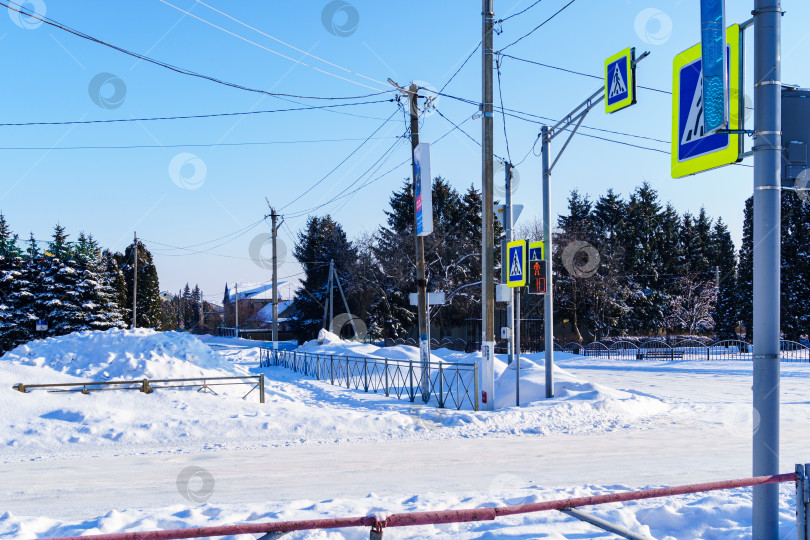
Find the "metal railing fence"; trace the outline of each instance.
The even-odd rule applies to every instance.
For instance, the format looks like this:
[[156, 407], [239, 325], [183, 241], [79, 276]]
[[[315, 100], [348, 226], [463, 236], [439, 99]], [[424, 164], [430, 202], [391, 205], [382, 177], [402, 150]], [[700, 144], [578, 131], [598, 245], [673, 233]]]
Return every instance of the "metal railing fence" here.
[[93, 392], [115, 390], [137, 390], [143, 393], [148, 394], [158, 389], [198, 388], [198, 392], [208, 392], [216, 394], [212, 387], [239, 384], [253, 384], [252, 388], [244, 395], [243, 399], [258, 388], [260, 403], [265, 403], [265, 378], [263, 373], [258, 375], [163, 379], [145, 379], [101, 381], [93, 381], [70, 383], [29, 384], [19, 383], [12, 386], [13, 389], [23, 393], [38, 389], [45, 389], [49, 392], [79, 392], [83, 394], [89, 394]]
[[424, 370], [420, 362], [363, 356], [356, 356], [277, 350], [265, 346], [260, 349], [260, 367], [279, 366], [347, 389], [361, 390], [365, 392], [383, 393], [388, 397], [405, 398], [414, 403], [418, 397], [425, 403], [434, 403], [440, 408], [450, 407], [460, 410], [466, 406], [475, 411], [479, 410], [478, 363], [451, 363], [430, 361]]
[[[597, 341], [583, 345], [574, 342], [566, 344], [563, 348], [564, 351], [585, 356], [624, 360], [664, 359], [671, 360], [752, 360], [753, 348], [751, 344], [741, 340], [724, 340], [713, 342], [695, 339], [684, 339], [672, 345], [662, 340], [651, 339], [639, 343], [623, 340], [608, 342]], [[785, 362], [810, 363], [810, 347], [802, 343], [788, 340], [780, 340], [780, 361]]]

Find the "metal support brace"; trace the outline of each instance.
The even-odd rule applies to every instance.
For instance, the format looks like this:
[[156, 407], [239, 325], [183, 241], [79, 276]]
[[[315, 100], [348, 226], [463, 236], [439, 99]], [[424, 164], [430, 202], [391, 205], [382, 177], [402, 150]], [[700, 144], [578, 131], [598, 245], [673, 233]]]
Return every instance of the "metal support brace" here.
[[575, 518], [621, 537], [633, 540], [651, 540], [651, 537], [638, 534], [619, 526], [575, 508], [560, 509], [560, 511]]
[[810, 472], [810, 464], [797, 464], [795, 469], [796, 477], [796, 508], [797, 540], [806, 540], [810, 539], [810, 520], [808, 520], [808, 512], [810, 504], [810, 479], [807, 477]]

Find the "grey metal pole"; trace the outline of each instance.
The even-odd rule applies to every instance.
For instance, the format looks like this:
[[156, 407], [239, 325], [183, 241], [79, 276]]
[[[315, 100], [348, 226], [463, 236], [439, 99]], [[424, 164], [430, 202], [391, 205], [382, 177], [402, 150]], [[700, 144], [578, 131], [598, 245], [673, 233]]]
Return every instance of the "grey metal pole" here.
[[[421, 388], [423, 399], [425, 402], [429, 394], [429, 366], [430, 352], [426, 273], [424, 250], [424, 237], [417, 235], [417, 216], [414, 210], [414, 229], [416, 252], [416, 275], [418, 338], [419, 343], [421, 375]], [[419, 141], [418, 98], [418, 86], [412, 82], [408, 89], [408, 93], [410, 109], [410, 123], [412, 150], [412, 176], [414, 199], [416, 196], [416, 183], [417, 179], [416, 162], [414, 153]], [[426, 186], [424, 178], [422, 188], [432, 190], [432, 179], [428, 178]]]
[[327, 329], [331, 332], [332, 323], [334, 316], [334, 305], [333, 298], [334, 284], [333, 280], [334, 272], [334, 261], [330, 259], [329, 276], [328, 284], [329, 288], [329, 317]]
[[[510, 163], [505, 163], [505, 203], [504, 220], [505, 236], [507, 244], [513, 240], [513, 222], [512, 195], [512, 167]], [[508, 364], [512, 364], [514, 357], [515, 330], [514, 329], [514, 291], [510, 286], [507, 304], [507, 348]], [[507, 266], [508, 248], [504, 253], [501, 263], [503, 268]], [[505, 281], [503, 282], [508, 282], [508, 275]]]
[[514, 295], [514, 305], [515, 313], [514, 320], [515, 324], [514, 337], [514, 342], [515, 358], [517, 362], [516, 369], [516, 406], [520, 406], [520, 373], [521, 337], [521, 331], [520, 327], [521, 321], [521, 298], [520, 289], [518, 289]]
[[494, 175], [493, 112], [493, 0], [482, 0], [482, 121], [482, 285], [481, 299], [482, 305], [482, 392], [486, 394], [486, 404], [482, 400], [483, 410], [495, 410], [494, 360], [494, 244], [493, 179]]
[[[753, 148], [754, 158], [754, 202], [753, 349], [753, 396], [754, 418], [760, 417], [759, 425], [753, 435], [753, 476], [779, 474], [780, 367], [780, 294], [781, 192], [780, 166], [781, 160], [781, 88], [780, 47], [781, 11], [780, 0], [754, 0], [754, 119], [755, 139]], [[779, 538], [778, 510], [779, 504], [779, 486], [775, 485], [755, 486], [753, 490], [753, 539]]]
[[550, 199], [549, 138], [549, 126], [543, 125], [541, 130], [542, 146], [542, 178], [543, 200], [543, 227], [544, 249], [546, 256], [546, 293], [544, 297], [544, 330], [545, 352], [545, 376], [546, 398], [554, 397], [553, 378], [553, 294], [552, 271], [552, 245]]
[[137, 234], [135, 231], [134, 236], [134, 241], [133, 248], [134, 246], [133, 271], [133, 299], [132, 322], [132, 329], [137, 328], [137, 293], [138, 271], [138, 245]]
[[239, 336], [239, 308], [238, 287], [238, 283], [234, 283], [235, 295], [235, 337], [238, 338]]

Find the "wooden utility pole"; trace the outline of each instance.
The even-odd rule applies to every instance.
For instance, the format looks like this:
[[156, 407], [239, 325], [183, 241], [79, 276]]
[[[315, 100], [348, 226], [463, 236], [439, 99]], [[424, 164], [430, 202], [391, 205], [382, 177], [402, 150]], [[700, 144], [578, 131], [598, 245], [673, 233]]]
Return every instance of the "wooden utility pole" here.
[[278, 335], [278, 270], [277, 265], [278, 261], [277, 252], [278, 227], [281, 225], [278, 222], [278, 215], [266, 198], [270, 211], [272, 234], [272, 315], [273, 320], [272, 327], [272, 339], [274, 349], [277, 349]]
[[494, 216], [493, 203], [494, 199], [493, 186], [494, 169], [493, 118], [493, 0], [482, 0], [482, 115], [482, 252], [481, 256], [482, 268], [482, 378], [482, 402], [483, 410], [494, 410], [494, 295]]
[[134, 330], [137, 326], [137, 295], [138, 273], [138, 246], [137, 233], [134, 231], [134, 250], [133, 254], [134, 258], [133, 269], [133, 300], [132, 323], [132, 329]]

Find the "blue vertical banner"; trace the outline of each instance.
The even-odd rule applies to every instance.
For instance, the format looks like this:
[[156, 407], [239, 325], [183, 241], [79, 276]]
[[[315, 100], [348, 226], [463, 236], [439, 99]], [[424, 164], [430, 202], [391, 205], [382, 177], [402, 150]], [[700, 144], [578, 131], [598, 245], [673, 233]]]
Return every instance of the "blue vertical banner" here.
[[427, 236], [433, 232], [432, 193], [432, 183], [430, 169], [430, 160], [429, 143], [419, 143], [414, 150], [415, 176], [415, 209], [417, 232], [417, 236]]
[[701, 0], [701, 39], [702, 77], [703, 123], [704, 134], [709, 135], [729, 124], [728, 71], [725, 56], [726, 46], [725, 11], [724, 0]]

